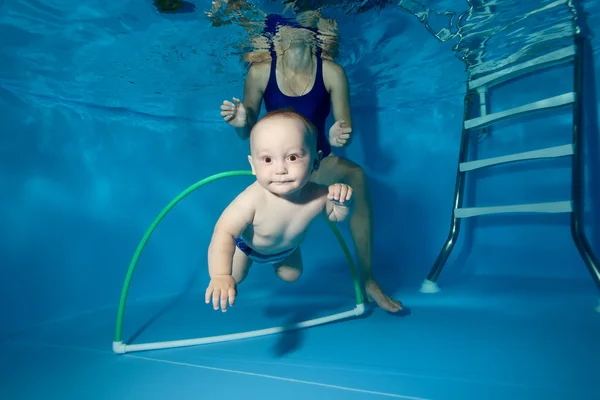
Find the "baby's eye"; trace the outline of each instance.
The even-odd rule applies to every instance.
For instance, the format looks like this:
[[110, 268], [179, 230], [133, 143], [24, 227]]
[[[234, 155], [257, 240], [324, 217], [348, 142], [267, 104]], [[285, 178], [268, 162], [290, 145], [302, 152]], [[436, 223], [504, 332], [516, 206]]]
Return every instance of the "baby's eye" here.
[[298, 156], [296, 155], [290, 155], [289, 158], [290, 161], [293, 162], [297, 161], [298, 160]]
[[271, 163], [272, 159], [271, 161], [271, 157], [265, 157], [264, 156], [263, 161], [268, 164]]

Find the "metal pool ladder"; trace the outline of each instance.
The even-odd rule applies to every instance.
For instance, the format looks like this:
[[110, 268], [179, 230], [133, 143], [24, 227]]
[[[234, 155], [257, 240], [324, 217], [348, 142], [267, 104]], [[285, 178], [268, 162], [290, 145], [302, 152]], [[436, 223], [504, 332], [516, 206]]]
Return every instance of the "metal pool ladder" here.
[[[435, 293], [440, 290], [436, 282], [459, 237], [461, 219], [470, 217], [504, 213], [571, 213], [571, 233], [576, 246], [596, 285], [600, 290], [600, 276], [599, 263], [585, 235], [583, 224], [583, 178], [584, 168], [582, 134], [582, 77], [583, 67], [582, 60], [584, 37], [577, 36], [573, 45], [564, 48], [476, 79], [468, 81], [467, 94], [465, 98], [462, 135], [459, 153], [459, 161], [453, 203], [453, 211], [449, 234], [434, 264], [419, 290], [423, 293]], [[503, 206], [462, 208], [466, 173], [490, 166], [526, 160], [562, 157], [572, 156], [571, 199], [564, 201]], [[491, 158], [468, 161], [470, 130], [484, 128], [500, 121], [543, 110], [548, 110], [572, 105], [573, 113], [573, 126], [572, 143], [559, 146]], [[491, 114], [486, 113], [486, 95], [489, 88], [522, 75], [572, 61], [574, 62], [574, 86], [571, 92]], [[471, 118], [471, 106], [469, 97], [477, 93], [480, 100], [480, 117]], [[600, 303], [595, 309], [600, 313]]]

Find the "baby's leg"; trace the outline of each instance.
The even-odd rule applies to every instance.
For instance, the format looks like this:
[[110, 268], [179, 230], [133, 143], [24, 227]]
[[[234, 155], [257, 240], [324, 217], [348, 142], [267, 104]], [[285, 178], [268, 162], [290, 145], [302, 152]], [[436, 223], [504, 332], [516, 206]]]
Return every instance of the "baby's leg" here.
[[287, 259], [280, 264], [274, 266], [277, 276], [281, 279], [288, 282], [293, 282], [299, 279], [302, 273], [303, 269], [303, 262], [300, 247], [298, 247]]
[[232, 271], [232, 276], [238, 285], [245, 279], [252, 264], [252, 262], [245, 253], [236, 247], [234, 254], [233, 260]]

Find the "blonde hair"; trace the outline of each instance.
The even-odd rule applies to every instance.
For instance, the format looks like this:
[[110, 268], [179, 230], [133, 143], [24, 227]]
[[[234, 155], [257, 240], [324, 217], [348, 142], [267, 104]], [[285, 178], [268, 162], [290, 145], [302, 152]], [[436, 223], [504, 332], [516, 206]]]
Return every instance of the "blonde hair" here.
[[[307, 43], [311, 44], [313, 48], [313, 52], [316, 52], [316, 46], [321, 47], [321, 56], [323, 59], [334, 60], [339, 54], [339, 33], [337, 22], [333, 19], [323, 19], [318, 11], [307, 11], [297, 15], [296, 20], [298, 24], [309, 29], [303, 30], [300, 34], [300, 28], [285, 26], [281, 26], [275, 37], [270, 39], [261, 34], [251, 38], [250, 41], [253, 50], [242, 55], [242, 60], [251, 64], [271, 61], [271, 47], [274, 50], [278, 57], [282, 55], [284, 51], [281, 47], [281, 31], [291, 34], [296, 31], [296, 36], [303, 35], [309, 35], [306, 39]], [[287, 28], [291, 30], [286, 32]]]
[[263, 121], [276, 117], [280, 117], [286, 119], [294, 119], [304, 124], [306, 128], [306, 133], [310, 138], [310, 147], [316, 151], [318, 136], [318, 130], [312, 121], [311, 121], [303, 115], [290, 108], [284, 108], [271, 111], [267, 113], [262, 117], [257, 122], [251, 130], [250, 135], [251, 136], [258, 125]]

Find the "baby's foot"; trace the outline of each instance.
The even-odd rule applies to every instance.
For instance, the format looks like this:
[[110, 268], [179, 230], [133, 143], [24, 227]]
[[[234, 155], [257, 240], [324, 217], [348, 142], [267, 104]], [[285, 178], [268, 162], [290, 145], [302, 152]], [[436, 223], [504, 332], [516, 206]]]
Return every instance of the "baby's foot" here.
[[384, 293], [382, 289], [379, 286], [374, 280], [370, 280], [365, 283], [365, 287], [367, 294], [368, 300], [376, 302], [378, 306], [386, 311], [391, 312], [397, 312], [402, 310], [403, 306], [401, 302], [397, 300], [392, 299]]

